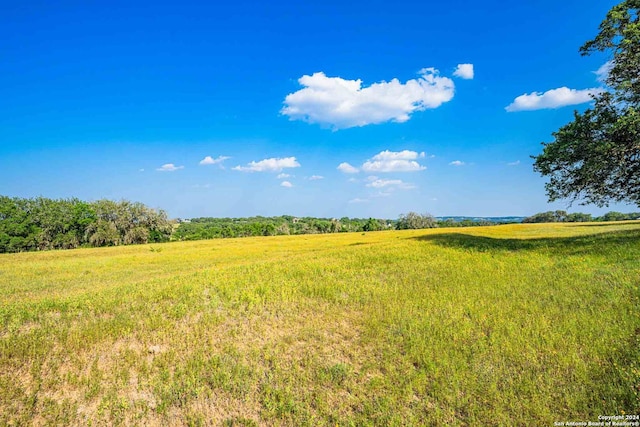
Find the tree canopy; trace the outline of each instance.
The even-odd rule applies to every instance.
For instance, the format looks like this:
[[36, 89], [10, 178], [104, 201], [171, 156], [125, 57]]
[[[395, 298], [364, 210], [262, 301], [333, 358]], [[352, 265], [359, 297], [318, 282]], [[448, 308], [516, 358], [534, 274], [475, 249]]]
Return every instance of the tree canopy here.
[[406, 214], [401, 214], [395, 228], [400, 229], [417, 229], [432, 228], [437, 226], [437, 222], [435, 218], [429, 214], [422, 215], [414, 212], [410, 212]]
[[589, 55], [595, 52], [606, 52], [611, 55], [608, 74], [604, 80], [608, 90], [594, 96], [595, 105], [583, 113], [574, 112], [574, 120], [553, 133], [555, 140], [549, 143], [543, 143], [543, 152], [534, 158], [534, 170], [549, 178], [546, 189], [549, 200], [568, 199], [572, 202], [580, 199], [582, 204], [592, 203], [601, 206], [606, 206], [611, 202], [630, 202], [640, 206], [640, 24], [639, 20], [640, 0], [626, 0], [612, 8], [600, 25], [598, 34], [594, 39], [586, 42], [580, 49], [581, 55]]
[[70, 249], [85, 246], [111, 246], [116, 245], [167, 241], [172, 233], [172, 225], [164, 211], [152, 209], [138, 202], [101, 200], [93, 202], [84, 202], [74, 198], [55, 200], [41, 197], [33, 199], [25, 199], [0, 196], [0, 252], [17, 252], [33, 250]]

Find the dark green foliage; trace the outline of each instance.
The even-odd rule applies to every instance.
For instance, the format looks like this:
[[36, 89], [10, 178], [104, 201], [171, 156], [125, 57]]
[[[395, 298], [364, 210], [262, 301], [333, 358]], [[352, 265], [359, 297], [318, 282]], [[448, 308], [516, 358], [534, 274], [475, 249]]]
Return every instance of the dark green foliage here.
[[347, 232], [376, 231], [390, 228], [393, 221], [380, 219], [354, 219], [345, 217], [338, 219], [303, 217], [299, 218], [287, 215], [276, 217], [264, 217], [260, 216], [245, 218], [197, 218], [180, 221], [180, 225], [173, 234], [173, 239], [180, 240], [194, 240], [218, 238], [239, 237], [285, 235], [316, 234]]
[[607, 85], [612, 88], [616, 102], [631, 105], [636, 105], [640, 104], [640, 58], [640, 22], [639, 18], [640, 6], [640, 0], [625, 0], [611, 9], [604, 20], [600, 25], [598, 34], [594, 39], [587, 42], [580, 48], [581, 55], [585, 56], [597, 51], [602, 52], [610, 52], [613, 56], [613, 64], [606, 81]]
[[77, 199], [59, 200], [47, 199], [41, 197], [27, 202], [30, 206], [29, 210], [40, 230], [38, 237], [38, 249], [42, 250], [55, 249], [67, 249], [79, 247], [85, 241], [85, 232], [88, 226], [94, 222], [96, 218], [94, 210], [92, 206]]
[[630, 202], [640, 206], [640, 71], [640, 25], [638, 13], [640, 6], [640, 0], [626, 0], [611, 9], [600, 26], [600, 32], [594, 39], [584, 44], [581, 49], [582, 55], [588, 55], [596, 51], [604, 51], [612, 54], [612, 67], [605, 81], [609, 91], [595, 96], [595, 106], [581, 114], [576, 112], [572, 121], [553, 134], [555, 141], [544, 144], [543, 152], [535, 158], [534, 169], [551, 180], [545, 185], [550, 202], [559, 199], [582, 200], [584, 204], [591, 203], [605, 207], [611, 202]]
[[[173, 240], [194, 240], [235, 237], [313, 234], [348, 232], [363, 232], [393, 229], [418, 229], [440, 227], [462, 227], [495, 225], [503, 222], [490, 221], [485, 219], [459, 219], [459, 217], [439, 220], [428, 214], [421, 215], [412, 212], [403, 215], [397, 220], [367, 218], [369, 219], [343, 217], [339, 219], [304, 217], [299, 218], [288, 215], [276, 217], [222, 218], [196, 218], [188, 220], [177, 220], [180, 224], [171, 236]], [[521, 222], [517, 220], [508, 222]]]
[[384, 225], [379, 222], [381, 221], [371, 218], [369, 218], [363, 227], [363, 231], [378, 231], [384, 229]]
[[561, 222], [565, 222], [568, 216], [566, 211], [558, 210], [556, 211], [549, 211], [541, 213], [536, 214], [523, 220], [524, 223], [538, 223]]
[[103, 246], [167, 241], [171, 235], [172, 227], [165, 212], [151, 209], [141, 204], [126, 201], [116, 202], [105, 200], [88, 203], [74, 198], [54, 200], [45, 198], [23, 199], [0, 196], [0, 252], [17, 252], [34, 250], [69, 249], [84, 246]]
[[14, 199], [0, 195], [0, 252], [16, 252], [36, 249], [38, 244], [38, 237], [42, 230], [36, 225], [35, 218], [30, 213], [29, 205], [27, 200], [19, 199]]
[[633, 219], [637, 219], [640, 215], [640, 214], [625, 214], [618, 212], [613, 211], [607, 213], [600, 218], [598, 218], [602, 221], [620, 221]]
[[488, 226], [498, 225], [500, 224], [519, 223], [523, 221], [520, 219], [513, 219], [505, 221], [499, 221], [484, 219], [483, 218], [477, 219], [466, 218], [462, 219], [450, 218], [443, 219], [438, 219], [437, 222], [436, 227], [465, 227]]
[[577, 213], [571, 213], [566, 216], [566, 222], [588, 222], [593, 221], [591, 214]]
[[549, 212], [538, 213], [523, 220], [524, 223], [539, 223], [562, 222], [580, 222], [603, 221], [616, 221], [635, 220], [640, 219], [640, 213], [631, 213], [609, 212], [602, 216], [593, 218], [591, 214], [577, 213], [568, 214], [564, 211], [547, 211]]

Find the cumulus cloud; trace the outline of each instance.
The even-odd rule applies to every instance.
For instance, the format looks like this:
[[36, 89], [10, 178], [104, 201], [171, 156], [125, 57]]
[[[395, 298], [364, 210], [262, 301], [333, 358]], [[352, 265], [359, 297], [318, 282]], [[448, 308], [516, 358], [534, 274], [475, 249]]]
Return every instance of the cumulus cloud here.
[[456, 166], [461, 166], [465, 165], [465, 162], [458, 160], [457, 160], [450, 162], [449, 165]]
[[374, 156], [362, 165], [362, 170], [364, 171], [373, 173], [378, 172], [408, 172], [424, 170], [426, 167], [421, 165], [413, 159], [424, 158], [425, 156], [424, 152], [418, 153], [414, 151], [406, 150], [395, 152], [385, 150]]
[[378, 189], [383, 188], [411, 189], [416, 188], [414, 185], [404, 182], [398, 179], [382, 179], [375, 177], [369, 177], [370, 182], [366, 185], [367, 187], [378, 188]]
[[288, 178], [292, 175], [285, 173], [282, 173], [278, 174], [276, 178], [279, 179], [283, 179]]
[[354, 174], [359, 172], [359, 169], [353, 166], [346, 162], [344, 162], [339, 165], [338, 165], [337, 169], [343, 173]]
[[453, 74], [455, 76], [464, 79], [473, 79], [474, 77], [474, 68], [473, 64], [467, 63], [463, 64], [458, 64]]
[[247, 166], [237, 166], [233, 168], [233, 170], [245, 172], [279, 172], [286, 168], [295, 168], [300, 166], [295, 157], [289, 157], [285, 158], [271, 158], [262, 160], [257, 162], [253, 161], [247, 164]]
[[412, 160], [425, 157], [425, 153], [423, 152], [418, 153], [418, 152], [408, 150], [404, 150], [397, 152], [393, 152], [389, 150], [385, 150], [376, 155], [372, 157], [372, 160], [378, 160], [382, 161], [393, 160]]
[[312, 180], [320, 180], [324, 179], [324, 177], [319, 175], [313, 175], [307, 179]]
[[592, 101], [592, 96], [603, 92], [602, 88], [593, 88], [580, 90], [572, 89], [565, 87], [553, 89], [543, 93], [535, 92], [519, 96], [509, 105], [505, 108], [507, 112], [526, 111], [544, 109], [553, 109], [571, 105], [575, 105]]
[[210, 156], [207, 156], [198, 163], [201, 165], [211, 165], [220, 164], [226, 160], [230, 158], [231, 157], [225, 156], [219, 156], [215, 159]]
[[388, 82], [384, 81], [363, 87], [362, 80], [348, 80], [338, 77], [328, 77], [322, 72], [302, 76], [298, 81], [303, 88], [286, 96], [281, 113], [293, 120], [301, 120], [309, 123], [332, 127], [334, 130], [382, 123], [390, 121], [401, 123], [409, 120], [413, 112], [436, 108], [454, 97], [454, 82], [449, 78], [440, 76], [436, 68], [425, 68], [419, 71], [419, 77], [402, 84], [396, 77]]
[[165, 172], [173, 172], [184, 168], [184, 166], [176, 166], [172, 163], [162, 165], [160, 168], [155, 169], [158, 171]]
[[294, 186], [293, 185], [291, 182], [287, 181], [282, 181], [280, 185], [284, 187], [290, 188]]

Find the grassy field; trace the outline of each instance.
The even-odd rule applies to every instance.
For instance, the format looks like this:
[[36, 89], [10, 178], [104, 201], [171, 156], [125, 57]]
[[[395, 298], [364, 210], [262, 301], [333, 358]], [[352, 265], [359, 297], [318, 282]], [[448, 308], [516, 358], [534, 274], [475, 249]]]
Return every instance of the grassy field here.
[[598, 415], [640, 414], [640, 222], [612, 224], [528, 224], [473, 228], [251, 238], [5, 255], [0, 256], [0, 425], [452, 425], [552, 425], [557, 421], [597, 421]]

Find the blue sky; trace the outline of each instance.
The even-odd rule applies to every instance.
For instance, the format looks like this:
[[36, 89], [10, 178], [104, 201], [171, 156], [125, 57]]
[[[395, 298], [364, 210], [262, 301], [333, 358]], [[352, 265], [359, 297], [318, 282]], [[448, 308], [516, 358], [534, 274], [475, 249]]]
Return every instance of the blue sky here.
[[[597, 33], [597, 27], [614, 1], [444, 2], [276, 2], [194, 2], [176, 2], [4, 2], [0, 3], [0, 192], [7, 196], [131, 200], [164, 209], [173, 217], [275, 215], [287, 214], [333, 217], [394, 217], [412, 210], [436, 215], [505, 216], [567, 208], [567, 202], [547, 204], [543, 178], [533, 172], [530, 155], [540, 154], [542, 141], [552, 141], [551, 133], [572, 119], [573, 111], [588, 108], [589, 94], [602, 88], [596, 73], [609, 59], [604, 54], [581, 58], [577, 48]], [[598, 214], [610, 210], [635, 211], [635, 206], [614, 205], [604, 209], [574, 204], [570, 210]]]

